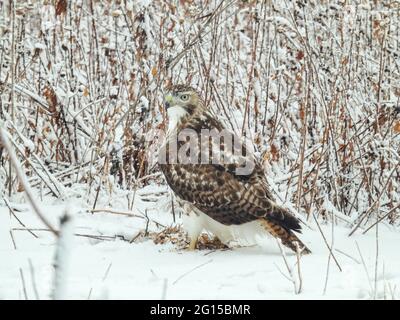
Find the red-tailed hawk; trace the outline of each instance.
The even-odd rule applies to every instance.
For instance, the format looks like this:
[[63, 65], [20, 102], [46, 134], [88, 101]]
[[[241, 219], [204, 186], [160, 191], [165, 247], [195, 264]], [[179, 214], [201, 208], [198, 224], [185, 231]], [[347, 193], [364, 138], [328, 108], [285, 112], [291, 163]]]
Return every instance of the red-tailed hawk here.
[[198, 92], [191, 87], [183, 85], [177, 85], [170, 88], [165, 96], [165, 101], [169, 122], [169, 126], [166, 141], [160, 150], [159, 164], [168, 184], [175, 194], [179, 205], [187, 215], [183, 221], [190, 238], [189, 249], [195, 249], [200, 233], [204, 230], [210, 231], [224, 243], [228, 244], [237, 237], [244, 236], [246, 230], [247, 234], [255, 234], [259, 232], [266, 232], [279, 239], [286, 246], [295, 251], [297, 247], [304, 253], [310, 253], [309, 249], [301, 242], [294, 232], [300, 232], [301, 228], [299, 220], [288, 211], [275, 203], [271, 194], [262, 168], [248, 149], [214, 117], [206, 107]]

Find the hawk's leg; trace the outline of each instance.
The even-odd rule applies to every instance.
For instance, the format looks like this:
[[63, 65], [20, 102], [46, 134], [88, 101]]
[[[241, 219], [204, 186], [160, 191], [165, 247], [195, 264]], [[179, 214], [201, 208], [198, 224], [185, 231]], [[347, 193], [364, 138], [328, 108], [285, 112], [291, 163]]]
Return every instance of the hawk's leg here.
[[197, 243], [198, 241], [198, 237], [191, 237], [190, 242], [188, 249], [189, 250], [191, 251], [196, 249]]
[[188, 229], [188, 237], [189, 235], [190, 243], [188, 249], [190, 251], [195, 250], [198, 242], [199, 237], [203, 228], [202, 229], [202, 225], [192, 225], [191, 228]]
[[196, 249], [196, 244], [197, 246], [198, 239], [203, 229], [203, 226], [202, 219], [200, 219], [198, 215], [193, 212], [191, 212], [187, 215], [183, 215], [183, 222], [184, 228], [187, 232], [190, 240], [190, 244], [189, 245], [188, 250], [192, 250]]

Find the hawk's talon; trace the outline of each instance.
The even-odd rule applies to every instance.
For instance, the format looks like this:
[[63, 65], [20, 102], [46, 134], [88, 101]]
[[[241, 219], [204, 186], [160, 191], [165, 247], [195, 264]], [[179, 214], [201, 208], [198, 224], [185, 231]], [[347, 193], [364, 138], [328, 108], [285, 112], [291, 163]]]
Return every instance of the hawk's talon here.
[[197, 244], [198, 240], [197, 236], [196, 238], [192, 238], [190, 242], [189, 247], [187, 249], [188, 251], [192, 251], [196, 249]]

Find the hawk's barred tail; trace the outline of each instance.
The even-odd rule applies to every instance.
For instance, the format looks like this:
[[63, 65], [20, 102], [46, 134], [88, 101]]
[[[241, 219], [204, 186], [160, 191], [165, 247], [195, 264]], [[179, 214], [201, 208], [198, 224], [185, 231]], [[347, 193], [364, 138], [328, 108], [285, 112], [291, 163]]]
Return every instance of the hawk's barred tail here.
[[306, 254], [310, 254], [311, 252], [299, 238], [291, 231], [286, 229], [275, 222], [272, 221], [267, 218], [261, 218], [260, 220], [262, 225], [266, 230], [268, 232], [273, 236], [280, 239], [283, 245], [284, 245], [291, 249], [292, 251], [297, 252], [296, 243], [297, 242], [302, 255]]

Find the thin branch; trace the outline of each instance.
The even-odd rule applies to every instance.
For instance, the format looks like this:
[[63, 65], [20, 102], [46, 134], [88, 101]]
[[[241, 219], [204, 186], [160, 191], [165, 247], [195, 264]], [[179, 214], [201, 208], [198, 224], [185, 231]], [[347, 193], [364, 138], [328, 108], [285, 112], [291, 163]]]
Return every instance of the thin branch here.
[[39, 218], [42, 222], [54, 235], [58, 236], [58, 232], [50, 223], [45, 216], [38, 204], [37, 204], [26, 178], [26, 177], [12, 148], [7, 135], [7, 134], [2, 126], [0, 129], [0, 137], [4, 147], [7, 151], [9, 155], [11, 162], [15, 170], [20, 183], [24, 186], [25, 193], [34, 211]]
[[35, 277], [35, 274], [33, 265], [31, 259], [28, 259], [29, 264], [29, 268], [30, 272], [32, 285], [34, 292], [36, 300], [40, 300], [39, 295], [37, 288]]
[[288, 270], [290, 280], [293, 283], [294, 289], [295, 294], [300, 294], [297, 282], [292, 270], [289, 266], [286, 256], [285, 250], [282, 245], [281, 240], [277, 238], [276, 240], [278, 244], [279, 248], [287, 270]]
[[318, 229], [320, 232], [324, 240], [324, 242], [328, 249], [330, 253], [330, 254], [333, 258], [339, 270], [342, 272], [342, 269], [337, 260], [334, 254], [333, 253], [331, 248], [328, 243], [317, 219], [313, 213], [312, 215], [317, 225]]
[[212, 262], [213, 260], [211, 259], [201, 264], [186, 272], [177, 278], [172, 284], [173, 285], [174, 285], [183, 278], [192, 272]]
[[28, 300], [28, 297], [26, 287], [23, 271], [20, 267], [19, 270], [19, 271], [22, 284], [24, 296], [25, 300]]

